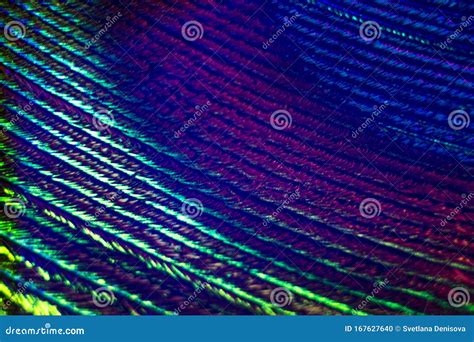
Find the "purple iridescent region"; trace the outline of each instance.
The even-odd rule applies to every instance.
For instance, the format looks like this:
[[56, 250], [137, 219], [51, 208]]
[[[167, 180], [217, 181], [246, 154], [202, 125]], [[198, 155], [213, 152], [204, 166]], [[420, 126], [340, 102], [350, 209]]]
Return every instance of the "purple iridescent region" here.
[[3, 34], [0, 38], [1, 148], [0, 171], [0, 314], [248, 315], [472, 314], [474, 210], [472, 116], [474, 68], [473, 48], [474, 6], [467, 1], [318, 1], [124, 1], [12, 2], [0, 5]]

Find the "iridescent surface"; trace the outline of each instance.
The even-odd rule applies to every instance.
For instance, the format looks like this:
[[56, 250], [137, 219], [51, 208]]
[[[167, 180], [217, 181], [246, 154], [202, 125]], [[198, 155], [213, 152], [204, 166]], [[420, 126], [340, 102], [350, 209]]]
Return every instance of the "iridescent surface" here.
[[[473, 236], [474, 193], [472, 173], [473, 125], [452, 120], [450, 112], [470, 120], [473, 102], [472, 6], [465, 2], [426, 1], [415, 5], [407, 2], [367, 1], [235, 1], [227, 3], [200, 1], [175, 1], [14, 2], [1, 5], [0, 95], [0, 171], [0, 314], [269, 314], [472, 314], [474, 306], [468, 299], [474, 287]], [[374, 39], [363, 35], [359, 29], [373, 20], [380, 35]]]

